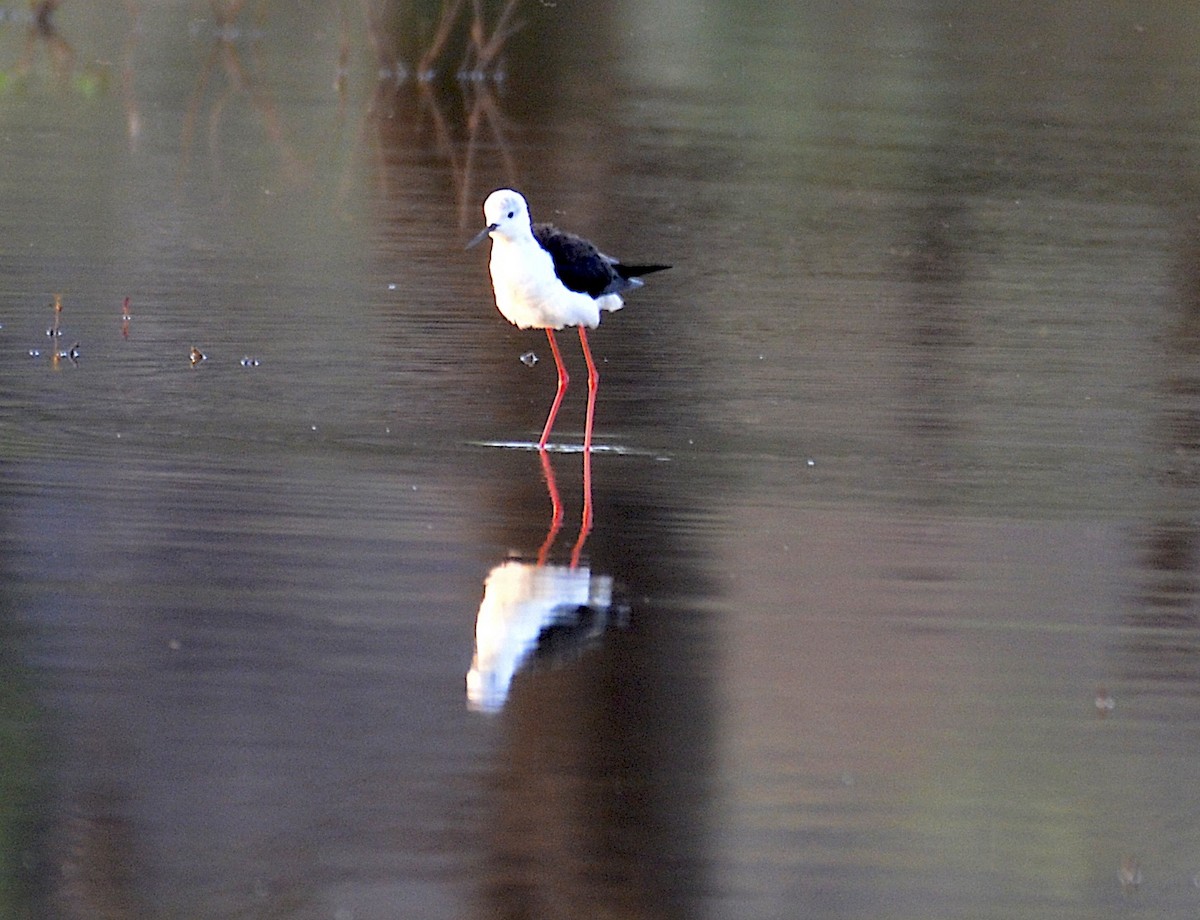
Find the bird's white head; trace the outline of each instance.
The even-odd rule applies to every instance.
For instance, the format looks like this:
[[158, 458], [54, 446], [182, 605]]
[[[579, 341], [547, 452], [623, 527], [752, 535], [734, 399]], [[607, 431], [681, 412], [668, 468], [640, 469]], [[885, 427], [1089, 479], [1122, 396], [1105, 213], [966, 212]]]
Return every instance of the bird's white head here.
[[527, 202], [520, 193], [511, 189], [500, 189], [491, 193], [484, 202], [483, 209], [487, 226], [468, 244], [468, 248], [475, 245], [487, 236], [514, 240], [532, 236], [531, 223]]

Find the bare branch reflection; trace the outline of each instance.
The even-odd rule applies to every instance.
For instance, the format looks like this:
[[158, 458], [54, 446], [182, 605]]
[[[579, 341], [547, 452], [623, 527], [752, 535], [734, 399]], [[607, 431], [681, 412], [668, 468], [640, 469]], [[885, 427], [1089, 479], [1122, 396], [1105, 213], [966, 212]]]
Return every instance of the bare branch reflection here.
[[59, 4], [56, 0], [41, 0], [31, 5], [33, 19], [27, 34], [24, 53], [17, 69], [17, 74], [22, 77], [32, 68], [39, 48], [45, 47], [53, 70], [58, 77], [64, 80], [69, 77], [74, 66], [75, 54], [73, 47], [61, 36], [52, 17]]
[[[387, 141], [396, 131], [432, 132], [432, 149], [448, 163], [455, 183], [460, 225], [466, 225], [481, 191], [475, 184], [476, 163], [480, 150], [498, 151], [510, 181], [516, 180], [516, 164], [506, 138], [507, 127], [493, 91], [505, 81], [502, 57], [507, 42], [522, 26], [514, 17], [519, 0], [507, 0], [492, 22], [478, 0], [468, 7], [464, 0], [445, 0], [428, 39], [420, 47], [405, 47], [405, 40], [414, 30], [409, 19], [394, 15], [392, 4], [363, 1], [367, 45], [375, 61], [376, 83], [366, 102], [363, 127], [373, 126], [381, 141], [374, 147], [379, 174], [388, 175]], [[343, 93], [349, 54], [344, 41], [334, 85]], [[445, 61], [460, 47], [462, 59], [451, 83], [443, 79], [448, 76]]]
[[[235, 98], [244, 97], [261, 119], [268, 139], [279, 152], [284, 176], [290, 183], [299, 180], [304, 174], [302, 163], [286, 133], [278, 107], [258, 76], [264, 69], [259, 58], [260, 27], [246, 29], [239, 24], [239, 18], [246, 5], [245, 0], [232, 0], [226, 3], [213, 0], [211, 6], [214, 20], [212, 48], [197, 78], [185, 115], [181, 138], [180, 173], [185, 175], [190, 164], [197, 123], [203, 110], [209, 85], [215, 74], [224, 75], [224, 81], [208, 108], [208, 150], [214, 173], [223, 174], [219, 135], [226, 108]], [[243, 61], [242, 42], [247, 48], [252, 64], [248, 67]], [[264, 5], [257, 7], [260, 20], [264, 14]]]
[[62, 920], [102, 917], [117, 920], [146, 915], [137, 893], [137, 871], [140, 867], [137, 850], [136, 830], [126, 816], [129, 806], [128, 797], [116, 788], [88, 790], [79, 795], [78, 809], [59, 830], [62, 838], [58, 882], [52, 896], [53, 908]]

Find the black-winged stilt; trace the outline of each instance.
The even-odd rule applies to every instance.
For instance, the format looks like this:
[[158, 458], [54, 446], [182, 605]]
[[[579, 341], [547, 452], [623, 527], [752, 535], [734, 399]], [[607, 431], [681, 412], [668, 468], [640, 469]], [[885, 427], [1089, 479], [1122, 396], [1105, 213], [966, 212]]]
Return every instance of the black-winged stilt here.
[[583, 451], [590, 454], [596, 393], [599, 377], [588, 344], [586, 329], [598, 327], [602, 311], [616, 311], [624, 305], [620, 293], [642, 286], [641, 276], [671, 267], [663, 264], [626, 265], [598, 250], [591, 242], [547, 224], [533, 224], [525, 197], [510, 188], [492, 192], [482, 205], [487, 226], [466, 245], [469, 249], [490, 235], [492, 242], [490, 269], [497, 306], [504, 317], [520, 329], [539, 328], [545, 329], [558, 374], [557, 391], [537, 446], [544, 451], [569, 382], [554, 332], [568, 326], [577, 326], [588, 371], [588, 394]]

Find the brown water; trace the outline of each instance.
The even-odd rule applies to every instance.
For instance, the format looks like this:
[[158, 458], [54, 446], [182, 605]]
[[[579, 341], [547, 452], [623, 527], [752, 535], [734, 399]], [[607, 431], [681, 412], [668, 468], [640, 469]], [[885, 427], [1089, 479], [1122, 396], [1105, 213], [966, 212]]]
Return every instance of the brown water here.
[[[69, 2], [39, 31], [22, 5], [0, 20], [0, 917], [26, 918], [1062, 918], [1194, 916], [1200, 909], [1200, 140], [1195, 4], [862, 4], [831, 14], [824, 4], [524, 4], [489, 80], [456, 80], [467, 24], [465, 6], [427, 84], [410, 76], [436, 36], [437, 5], [270, 3], [218, 23], [208, 5]], [[591, 534], [580, 544], [582, 456], [563, 449], [547, 457], [565, 518], [550, 543], [551, 495], [537, 452], [494, 445], [536, 439], [555, 384], [543, 338], [506, 325], [492, 303], [484, 253], [461, 248], [480, 225], [482, 197], [500, 184], [522, 188], [535, 212], [631, 258], [673, 262], [590, 337], [601, 366]], [[485, 578], [493, 613], [540, 597], [559, 619], [536, 655], [515, 641], [511, 676], [486, 706], [467, 699]], [[554, 441], [579, 443], [583, 372], [571, 333], [561, 337], [575, 377]], [[52, 362], [53, 295], [61, 295], [59, 350], [80, 352]], [[538, 625], [515, 617], [489, 621], [509, 638]]]

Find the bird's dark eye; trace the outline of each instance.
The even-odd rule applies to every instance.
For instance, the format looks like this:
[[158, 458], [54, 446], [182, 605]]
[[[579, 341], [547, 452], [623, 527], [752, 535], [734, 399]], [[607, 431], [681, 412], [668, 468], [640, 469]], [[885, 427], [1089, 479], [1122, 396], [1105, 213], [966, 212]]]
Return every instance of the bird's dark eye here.
[[511, 219], [515, 217], [515, 211], [510, 211], [507, 216], [510, 220]]

